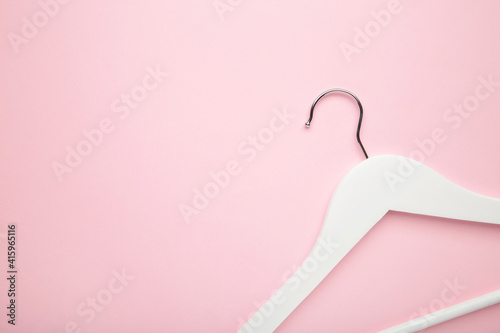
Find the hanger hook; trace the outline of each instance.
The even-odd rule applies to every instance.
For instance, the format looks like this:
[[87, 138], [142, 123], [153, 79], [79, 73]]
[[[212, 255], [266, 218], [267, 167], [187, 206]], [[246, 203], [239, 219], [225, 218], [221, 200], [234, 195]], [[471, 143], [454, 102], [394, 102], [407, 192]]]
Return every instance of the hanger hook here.
[[330, 93], [339, 92], [347, 94], [353, 97], [356, 101], [359, 107], [360, 113], [357, 130], [356, 137], [357, 135], [357, 140], [366, 158], [368, 159], [368, 156], [362, 143], [360, 139], [360, 132], [363, 115], [363, 108], [361, 103], [357, 96], [355, 95], [351, 92], [347, 90], [341, 89], [332, 89], [324, 92], [320, 95], [318, 96], [314, 102], [311, 107], [310, 116], [308, 120], [305, 124], [308, 128], [309, 127], [313, 118], [313, 116], [314, 108], [321, 98]]

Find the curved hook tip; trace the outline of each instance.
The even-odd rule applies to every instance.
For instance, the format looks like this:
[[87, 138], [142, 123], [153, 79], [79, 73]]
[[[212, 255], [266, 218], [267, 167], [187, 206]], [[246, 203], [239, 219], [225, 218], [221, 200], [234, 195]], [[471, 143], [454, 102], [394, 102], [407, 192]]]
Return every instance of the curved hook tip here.
[[305, 124], [306, 127], [310, 127], [310, 121], [307, 121]]

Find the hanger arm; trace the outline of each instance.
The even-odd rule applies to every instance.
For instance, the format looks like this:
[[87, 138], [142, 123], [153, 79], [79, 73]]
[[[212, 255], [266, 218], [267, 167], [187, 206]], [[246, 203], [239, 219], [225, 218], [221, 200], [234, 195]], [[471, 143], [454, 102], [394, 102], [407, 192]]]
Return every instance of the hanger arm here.
[[[394, 196], [390, 204], [390, 209], [396, 211], [455, 219], [487, 223], [500, 224], [500, 199], [487, 197], [467, 190], [457, 185], [445, 178], [435, 171], [424, 165], [415, 166], [415, 172], [407, 178], [396, 190], [396, 196]], [[401, 158], [400, 163], [411, 164], [412, 160]]]
[[[359, 164], [342, 179], [331, 199], [327, 210], [321, 232], [311, 251], [298, 269], [285, 283], [240, 329], [237, 333], [272, 333], [304, 299], [309, 295], [340, 261], [357, 243], [387, 212], [388, 195], [375, 196], [380, 185], [380, 177], [374, 177], [378, 170], [369, 166], [372, 157]], [[390, 197], [389, 190], [385, 189]]]
[[[238, 331], [238, 333], [269, 333], [274, 331], [292, 312], [320, 283], [340, 261], [349, 250], [348, 248], [341, 249], [332, 247], [328, 245], [322, 245], [320, 240], [300, 267], [285, 283]], [[328, 253], [329, 248], [336, 252], [334, 255]], [[326, 239], [324, 244], [329, 244]]]

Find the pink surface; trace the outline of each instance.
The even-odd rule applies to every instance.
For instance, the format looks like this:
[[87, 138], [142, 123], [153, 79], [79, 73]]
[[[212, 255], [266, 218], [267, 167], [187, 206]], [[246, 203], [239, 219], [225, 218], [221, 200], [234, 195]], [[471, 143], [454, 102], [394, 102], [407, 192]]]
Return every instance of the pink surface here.
[[[318, 106], [312, 128], [304, 127], [313, 98], [328, 88], [341, 87], [357, 93], [366, 108], [361, 137], [369, 155], [392, 154], [415, 157], [422, 141], [427, 143], [425, 163], [459, 185], [481, 194], [500, 198], [500, 83], [485, 85], [484, 80], [500, 81], [500, 3], [496, 1], [337, 1], [131, 1], [3, 1], [0, 12], [0, 102], [1, 109], [0, 276], [7, 275], [7, 224], [17, 224], [17, 326], [7, 325], [7, 279], [0, 281], [1, 332], [233, 332], [283, 283], [282, 279], [305, 259], [320, 230], [329, 199], [342, 176], [364, 158], [354, 138], [358, 113], [354, 101], [342, 95], [326, 97]], [[276, 332], [376, 332], [430, 311], [500, 289], [500, 228], [496, 226], [391, 212], [383, 218], [311, 295], [292, 314]], [[426, 332], [500, 332], [500, 305], [433, 327]], [[428, 140], [436, 129], [442, 129], [445, 139], [431, 145]], [[212, 198], [203, 201], [194, 193], [207, 190]], [[358, 31], [366, 29], [371, 36], [363, 37]]]

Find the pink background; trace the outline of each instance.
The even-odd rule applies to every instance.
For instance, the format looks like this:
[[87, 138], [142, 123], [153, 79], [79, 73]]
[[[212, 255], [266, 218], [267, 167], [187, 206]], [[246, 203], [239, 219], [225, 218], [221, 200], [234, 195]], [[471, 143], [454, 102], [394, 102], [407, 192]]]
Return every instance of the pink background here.
[[[430, 138], [433, 129], [442, 128], [448, 138], [426, 157], [425, 163], [461, 186], [484, 195], [500, 198], [500, 86], [455, 129], [442, 118], [448, 110], [474, 92], [480, 76], [500, 81], [500, 1], [401, 1], [401, 10], [349, 63], [340, 48], [341, 42], [353, 44], [355, 30], [374, 20], [370, 13], [386, 9], [390, 1], [229, 1], [233, 8], [220, 18], [211, 1], [69, 1], [16, 53], [8, 37], [10, 33], [21, 34], [24, 16], [30, 20], [41, 8], [37, 1], [3, 1], [0, 11], [0, 98], [1, 116], [0, 277], [6, 273], [6, 225], [18, 224], [18, 302], [16, 328], [9, 326], [3, 309], [0, 324], [1, 332], [65, 332], [65, 324], [74, 321], [82, 332], [232, 332], [283, 282], [281, 277], [303, 261], [318, 235], [329, 200], [341, 177], [364, 158], [354, 137], [358, 114], [354, 101], [341, 95], [325, 98], [318, 106], [312, 128], [304, 128], [312, 101], [323, 91], [337, 86], [357, 93], [366, 108], [361, 137], [369, 155], [396, 154], [407, 156], [418, 148], [415, 141]], [[390, 212], [384, 217], [310, 296], [292, 314], [276, 332], [375, 332], [408, 320], [412, 314], [440, 303], [448, 283], [457, 280], [465, 287], [448, 306], [500, 288], [500, 226]], [[50, 164], [65, 161], [67, 146], [74, 147], [85, 138], [81, 131], [93, 129], [108, 117], [116, 128], [60, 182]], [[212, 181], [208, 173], [221, 171], [231, 159], [237, 161], [242, 171], [187, 224], [179, 211], [180, 204], [192, 205], [194, 192]], [[149, 68], [159, 67], [170, 75], [124, 120], [110, 108], [115, 100], [141, 83]], [[500, 332], [500, 305], [433, 327], [426, 332]], [[135, 278], [88, 322], [76, 312], [79, 305], [106, 289], [116, 272], [123, 270]], [[275, 108], [296, 116], [249, 162], [237, 147], [269, 126]], [[0, 279], [0, 308], [7, 306], [7, 280]]]

